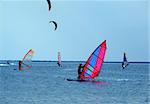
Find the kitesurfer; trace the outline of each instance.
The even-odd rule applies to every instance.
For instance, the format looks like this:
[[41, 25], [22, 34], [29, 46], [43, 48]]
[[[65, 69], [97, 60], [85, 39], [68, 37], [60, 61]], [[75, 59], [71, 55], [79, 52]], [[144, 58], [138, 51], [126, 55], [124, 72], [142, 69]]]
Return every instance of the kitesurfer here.
[[79, 64], [78, 69], [78, 79], [80, 79], [80, 76], [82, 72], [81, 68], [82, 69], [83, 68], [82, 64]]
[[51, 21], [48, 23], [53, 23], [55, 25], [55, 29], [54, 30], [58, 29], [57, 28], [57, 23], [55, 21]]
[[47, 0], [48, 5], [49, 9], [49, 12], [51, 8], [51, 4], [50, 0]]

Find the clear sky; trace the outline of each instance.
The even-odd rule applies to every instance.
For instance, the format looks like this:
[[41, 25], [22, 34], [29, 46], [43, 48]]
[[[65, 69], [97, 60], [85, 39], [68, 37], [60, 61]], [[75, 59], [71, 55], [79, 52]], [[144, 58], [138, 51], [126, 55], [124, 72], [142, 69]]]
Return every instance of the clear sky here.
[[[148, 16], [150, 17], [148, 13], [148, 6], [150, 6], [148, 0], [51, 0], [52, 6], [51, 11], [48, 11], [48, 5], [46, 0], [0, 0], [0, 60], [8, 59], [15, 60], [22, 59], [25, 53], [31, 48], [35, 51], [34, 60], [57, 60], [57, 52], [60, 51], [61, 53], [62, 60], [86, 60], [89, 56], [94, 50], [103, 40], [107, 40], [107, 49], [106, 54], [105, 61], [122, 61], [123, 57], [123, 52], [127, 52], [127, 57], [129, 61], [150, 61], [149, 49], [150, 49], [149, 41], [150, 37], [148, 25]], [[57, 31], [54, 31], [54, 25], [48, 22], [53, 20], [56, 21], [58, 25]]]

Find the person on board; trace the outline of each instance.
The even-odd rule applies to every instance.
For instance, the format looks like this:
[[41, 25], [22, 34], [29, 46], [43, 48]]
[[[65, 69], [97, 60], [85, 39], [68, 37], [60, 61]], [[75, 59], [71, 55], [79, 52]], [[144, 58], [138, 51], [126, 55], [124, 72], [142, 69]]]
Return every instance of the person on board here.
[[58, 62], [56, 63], [59, 65], [57, 66], [62, 67], [62, 65]]
[[82, 69], [83, 68], [82, 64], [79, 64], [78, 69], [78, 77], [76, 78], [80, 79], [80, 76], [82, 72], [81, 68]]
[[19, 61], [19, 70], [21, 70], [21, 61]]
[[8, 60], [7, 63], [8, 64], [10, 64]]

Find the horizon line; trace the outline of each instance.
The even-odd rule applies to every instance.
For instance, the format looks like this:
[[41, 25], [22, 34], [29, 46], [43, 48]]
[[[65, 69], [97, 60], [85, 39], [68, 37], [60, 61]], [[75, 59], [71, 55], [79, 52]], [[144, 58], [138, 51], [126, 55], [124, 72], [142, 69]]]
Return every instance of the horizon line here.
[[[32, 62], [58, 62], [55, 60], [32, 60]], [[150, 63], [150, 61], [127, 61], [130, 63]], [[67, 61], [60, 61], [63, 62], [87, 62], [82, 60], [81, 61], [77, 60], [71, 60], [73, 61], [69, 60], [65, 60]], [[104, 61], [104, 63], [122, 63], [124, 61]], [[21, 61], [19, 60], [0, 60], [1, 61]]]

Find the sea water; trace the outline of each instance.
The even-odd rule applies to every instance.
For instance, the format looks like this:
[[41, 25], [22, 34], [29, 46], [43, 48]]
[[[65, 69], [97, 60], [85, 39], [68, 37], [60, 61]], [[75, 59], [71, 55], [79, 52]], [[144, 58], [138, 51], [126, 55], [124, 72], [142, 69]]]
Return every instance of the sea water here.
[[66, 78], [76, 79], [77, 75], [77, 68], [79, 64], [84, 62], [62, 62], [62, 67], [58, 67], [56, 62], [32, 62], [32, 66], [29, 70], [25, 70], [19, 71], [18, 68], [18, 62], [14, 61], [14, 64], [9, 66], [4, 67], [0, 67], [0, 104], [150, 104], [150, 98], [149, 91], [150, 93], [149, 64], [147, 63], [131, 63], [123, 70], [121, 67], [121, 63], [104, 63], [101, 70], [100, 75], [92, 81], [85, 82], [67, 81]]

